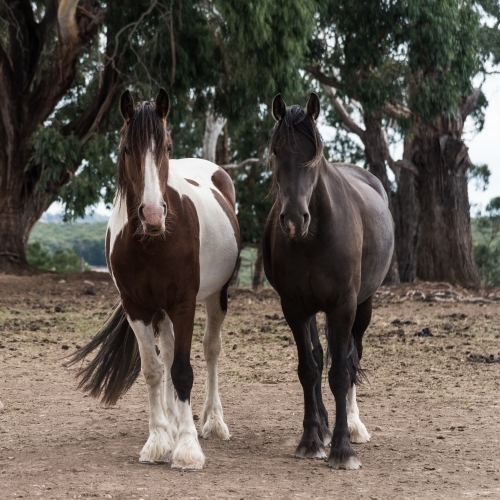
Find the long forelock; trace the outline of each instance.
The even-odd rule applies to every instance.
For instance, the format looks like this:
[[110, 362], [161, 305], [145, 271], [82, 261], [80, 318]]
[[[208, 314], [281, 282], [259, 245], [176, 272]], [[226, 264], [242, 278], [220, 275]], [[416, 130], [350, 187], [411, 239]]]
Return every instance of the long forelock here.
[[295, 135], [298, 134], [308, 137], [315, 146], [315, 152], [314, 157], [304, 166], [312, 168], [318, 166], [323, 158], [323, 141], [321, 136], [314, 121], [304, 109], [298, 105], [287, 107], [285, 115], [281, 120], [276, 123], [269, 145], [268, 152], [268, 163], [272, 165], [273, 149], [278, 146], [283, 147], [292, 152], [294, 151]]
[[121, 131], [121, 137], [118, 161], [118, 191], [123, 194], [126, 188], [124, 175], [125, 155], [125, 148], [128, 148], [130, 153], [141, 166], [143, 172], [147, 152], [151, 150], [157, 164], [161, 164], [162, 160], [168, 153], [169, 137], [165, 124], [158, 116], [152, 103], [146, 101], [138, 104], [130, 121], [124, 125]]

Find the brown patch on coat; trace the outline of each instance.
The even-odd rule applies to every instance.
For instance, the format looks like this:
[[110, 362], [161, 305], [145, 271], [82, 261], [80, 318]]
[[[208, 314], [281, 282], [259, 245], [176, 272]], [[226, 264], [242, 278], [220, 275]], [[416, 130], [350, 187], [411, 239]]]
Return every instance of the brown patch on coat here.
[[195, 186], [199, 186], [199, 183], [193, 180], [189, 179], [186, 178], [185, 180], [189, 183]]
[[219, 168], [212, 176], [211, 180], [214, 185], [223, 195], [228, 201], [234, 209], [235, 207], [235, 191], [233, 183], [231, 178], [223, 168]]

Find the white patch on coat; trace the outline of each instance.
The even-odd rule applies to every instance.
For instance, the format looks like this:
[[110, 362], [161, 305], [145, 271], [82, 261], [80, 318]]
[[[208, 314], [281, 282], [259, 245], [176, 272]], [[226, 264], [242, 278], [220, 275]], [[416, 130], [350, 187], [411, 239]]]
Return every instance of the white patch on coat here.
[[[228, 217], [216, 199], [212, 190], [218, 191], [223, 197], [221, 192], [215, 187], [212, 181], [213, 174], [220, 168], [216, 165], [203, 159], [183, 159], [179, 160], [170, 160], [168, 184], [182, 196], [187, 196], [195, 204], [200, 226], [200, 285], [196, 300], [203, 300], [221, 289], [230, 278], [234, 270], [238, 253], [238, 246], [233, 227]], [[196, 181], [200, 186], [195, 186], [185, 180], [186, 178]]]
[[348, 428], [350, 433], [350, 441], [354, 443], [364, 443], [370, 441], [371, 437], [365, 426], [361, 421], [359, 415], [359, 410], [356, 399], [356, 386], [354, 383], [349, 389], [346, 399]]

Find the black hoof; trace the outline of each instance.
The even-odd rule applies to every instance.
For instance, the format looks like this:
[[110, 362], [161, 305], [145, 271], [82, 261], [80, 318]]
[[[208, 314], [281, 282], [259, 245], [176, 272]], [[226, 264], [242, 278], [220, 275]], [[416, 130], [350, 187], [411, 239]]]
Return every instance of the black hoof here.
[[301, 441], [297, 447], [294, 455], [298, 458], [303, 458], [326, 459], [327, 455], [326, 451], [322, 442], [317, 435], [315, 438], [307, 440], [303, 439]]
[[357, 470], [361, 468], [361, 463], [355, 451], [349, 446], [342, 449], [334, 449], [333, 446], [330, 452], [329, 461], [329, 467], [336, 469], [353, 470]]

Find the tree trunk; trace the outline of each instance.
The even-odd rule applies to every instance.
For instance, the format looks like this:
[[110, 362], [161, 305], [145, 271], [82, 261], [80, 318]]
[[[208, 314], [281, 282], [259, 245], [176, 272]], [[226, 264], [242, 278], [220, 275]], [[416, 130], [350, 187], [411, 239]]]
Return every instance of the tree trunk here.
[[209, 109], [206, 114], [205, 127], [202, 149], [202, 158], [215, 163], [216, 161], [216, 151], [218, 139], [221, 134], [226, 123], [226, 119], [224, 118], [215, 116], [211, 110]]
[[411, 154], [411, 160], [418, 169], [417, 192], [420, 210], [420, 238], [418, 250], [417, 275], [420, 279], [431, 281], [444, 281], [466, 287], [478, 287], [480, 284], [478, 272], [474, 261], [470, 219], [467, 174], [470, 163], [467, 148], [462, 140], [463, 122], [460, 116], [456, 118], [440, 117], [432, 124], [426, 123], [419, 119], [415, 120], [413, 148]]
[[401, 167], [398, 182], [398, 186], [394, 202], [395, 235], [396, 237], [396, 250], [398, 257], [399, 274], [401, 282], [413, 282], [417, 276], [417, 253], [419, 230], [419, 214], [417, 197], [416, 192], [416, 181], [414, 173]]
[[254, 269], [254, 273], [252, 281], [252, 289], [255, 291], [259, 291], [263, 286], [265, 277], [263, 261], [262, 245], [260, 243], [257, 248], [257, 258], [255, 262]]
[[[387, 143], [384, 137], [384, 132], [382, 128], [382, 117], [381, 113], [367, 113], [363, 114], [365, 129], [363, 136], [363, 141], [365, 148], [365, 153], [368, 166], [368, 170], [380, 180], [387, 194], [389, 203], [389, 207], [394, 219], [394, 209], [391, 190], [391, 184], [387, 174], [387, 166], [386, 159], [388, 158]], [[390, 267], [383, 284], [396, 284], [400, 283], [400, 279], [398, 267], [398, 261], [397, 246], [395, 246]]]

